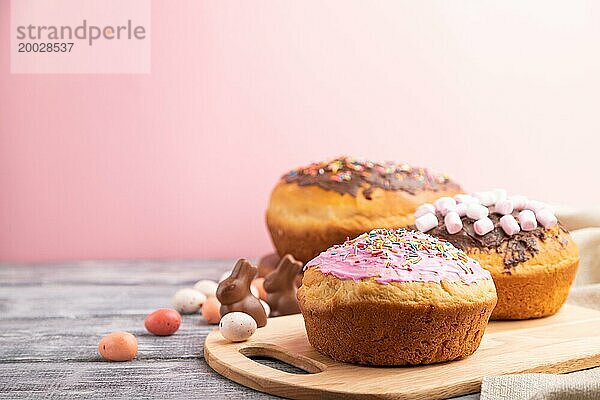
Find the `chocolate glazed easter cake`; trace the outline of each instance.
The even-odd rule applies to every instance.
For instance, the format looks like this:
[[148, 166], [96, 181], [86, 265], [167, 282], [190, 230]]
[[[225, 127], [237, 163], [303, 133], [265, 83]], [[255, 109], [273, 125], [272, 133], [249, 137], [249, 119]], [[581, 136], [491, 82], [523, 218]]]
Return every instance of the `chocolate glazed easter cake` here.
[[431, 173], [425, 169], [390, 162], [382, 163], [356, 160], [348, 157], [340, 157], [293, 170], [283, 176], [272, 192], [266, 215], [266, 221], [274, 244], [280, 256], [290, 254], [302, 262], [308, 261], [330, 246], [375, 228], [394, 228], [408, 226], [414, 222], [413, 214], [417, 206], [444, 196], [451, 196], [461, 192], [460, 187], [444, 175]]
[[435, 363], [463, 358], [473, 353], [478, 347], [496, 301], [496, 292], [490, 274], [475, 261], [450, 244], [426, 234], [401, 228], [397, 230], [376, 229], [330, 248], [306, 264], [302, 285], [298, 291], [298, 298], [310, 344], [320, 352], [338, 361], [374, 365], [407, 365]]
[[487, 192], [480, 192], [473, 195], [458, 195], [453, 198], [440, 198], [433, 204], [422, 205], [416, 212], [416, 226], [419, 230], [448, 241], [471, 257], [478, 260], [482, 266], [490, 272], [495, 283], [498, 296], [498, 303], [492, 314], [492, 319], [526, 319], [548, 316], [557, 312], [564, 303], [576, 273], [579, 261], [578, 248], [565, 228], [559, 224], [550, 207], [542, 202], [529, 200], [523, 196], [507, 197], [504, 189]]

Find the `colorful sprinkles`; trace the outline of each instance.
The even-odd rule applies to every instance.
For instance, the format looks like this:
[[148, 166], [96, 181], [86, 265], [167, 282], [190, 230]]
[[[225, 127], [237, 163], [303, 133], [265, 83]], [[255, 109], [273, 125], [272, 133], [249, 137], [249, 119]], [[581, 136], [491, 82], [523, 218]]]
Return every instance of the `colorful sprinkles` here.
[[380, 163], [352, 158], [347, 156], [342, 156], [335, 159], [312, 164], [291, 171], [282, 178], [288, 183], [295, 182], [302, 186], [309, 185], [317, 185], [328, 190], [333, 190], [343, 193], [348, 193], [356, 196], [362, 187], [364, 196], [369, 198], [374, 188], [378, 187], [387, 190], [402, 190], [412, 193], [422, 189], [439, 190], [441, 186], [452, 185], [457, 186], [444, 174], [434, 174], [423, 168], [413, 167], [405, 163], [384, 162]]
[[348, 279], [359, 280], [370, 277], [375, 277], [377, 282], [383, 284], [395, 281], [440, 281], [444, 279], [452, 281], [457, 280], [472, 282], [478, 279], [488, 279], [489, 275], [476, 261], [468, 257], [465, 253], [446, 241], [423, 233], [400, 228], [396, 230], [392, 229], [376, 229], [361, 235], [340, 245], [335, 245], [308, 263], [305, 268], [316, 267], [322, 272], [334, 275], [341, 279]]

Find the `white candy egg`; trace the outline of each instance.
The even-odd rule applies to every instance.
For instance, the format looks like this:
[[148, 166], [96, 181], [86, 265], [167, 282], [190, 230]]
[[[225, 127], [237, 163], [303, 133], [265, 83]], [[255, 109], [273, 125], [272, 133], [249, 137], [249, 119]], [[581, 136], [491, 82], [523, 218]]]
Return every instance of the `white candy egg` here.
[[270, 307], [266, 301], [262, 300], [260, 300], [260, 302], [262, 305], [265, 311], [267, 317], [269, 317], [270, 311]]
[[206, 296], [202, 293], [196, 290], [189, 288], [185, 288], [187, 289], [182, 289], [176, 292], [172, 300], [174, 306], [176, 310], [183, 314], [190, 314], [198, 312], [205, 300], [206, 300]]
[[222, 317], [219, 326], [220, 331], [223, 337], [228, 340], [234, 342], [238, 342], [245, 341], [253, 335], [257, 328], [256, 321], [248, 314], [241, 312], [231, 312]]
[[255, 297], [260, 298], [259, 293], [260, 293], [258, 288], [254, 285], [251, 285], [250, 288], [251, 293], [255, 296]]
[[202, 293], [207, 297], [213, 295], [211, 296], [215, 296], [218, 285], [218, 283], [210, 280], [200, 280], [195, 284], [193, 288], [198, 291]]

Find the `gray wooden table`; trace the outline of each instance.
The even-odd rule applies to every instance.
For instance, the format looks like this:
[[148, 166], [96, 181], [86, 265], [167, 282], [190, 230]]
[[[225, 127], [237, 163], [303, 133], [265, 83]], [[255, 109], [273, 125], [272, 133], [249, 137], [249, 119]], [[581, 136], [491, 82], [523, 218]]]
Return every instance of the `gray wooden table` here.
[[[156, 308], [171, 307], [171, 297], [178, 288], [188, 287], [200, 279], [217, 279], [225, 271], [232, 267], [233, 261], [138, 261], [132, 262], [107, 261], [51, 264], [0, 264], [0, 398], [13, 399], [44, 398], [92, 399], [107, 398], [139, 398], [156, 399], [179, 398], [229, 398], [260, 399], [273, 397], [236, 384], [212, 371], [203, 358], [203, 343], [206, 336], [214, 327], [205, 323], [199, 315], [185, 316], [180, 330], [171, 337], [155, 337], [146, 332], [143, 323], [145, 316]], [[137, 336], [139, 345], [138, 357], [133, 361], [123, 363], [105, 362], [99, 356], [97, 350], [98, 341], [103, 335], [116, 330], [128, 331]], [[479, 395], [471, 395], [460, 399], [478, 399]]]

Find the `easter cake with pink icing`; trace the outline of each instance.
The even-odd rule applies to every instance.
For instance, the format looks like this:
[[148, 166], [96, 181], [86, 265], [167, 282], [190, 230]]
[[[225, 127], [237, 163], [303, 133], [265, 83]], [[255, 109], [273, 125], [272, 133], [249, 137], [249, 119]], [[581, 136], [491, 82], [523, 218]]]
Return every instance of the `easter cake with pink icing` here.
[[339, 361], [372, 365], [403, 365], [426, 364], [459, 359], [470, 355], [477, 349], [497, 299], [496, 292], [490, 273], [481, 267], [478, 262], [447, 242], [423, 233], [402, 229], [376, 229], [328, 249], [306, 264], [302, 285], [298, 291], [298, 299], [304, 319], [309, 341], [318, 351]]
[[565, 302], [579, 262], [579, 253], [576, 245], [565, 228], [561, 226], [550, 206], [542, 202], [528, 199], [524, 196], [508, 196], [506, 190], [496, 189], [485, 192], [477, 192], [470, 195], [460, 194], [453, 197], [442, 197], [433, 203], [420, 206], [415, 213], [417, 229], [447, 241], [461, 249], [469, 256], [479, 261], [482, 267], [491, 272], [497, 291], [498, 303], [490, 319], [525, 319], [548, 316], [556, 313]]

